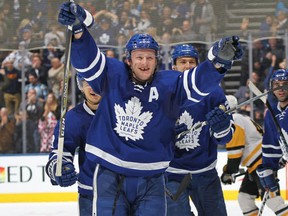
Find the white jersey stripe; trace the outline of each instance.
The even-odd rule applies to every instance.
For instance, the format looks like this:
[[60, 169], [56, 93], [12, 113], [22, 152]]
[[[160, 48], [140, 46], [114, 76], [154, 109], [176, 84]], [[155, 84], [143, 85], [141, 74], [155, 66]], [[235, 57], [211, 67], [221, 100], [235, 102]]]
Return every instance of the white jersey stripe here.
[[105, 152], [98, 148], [94, 146], [87, 143], [85, 148], [86, 152], [88, 152], [99, 157], [104, 160], [112, 164], [120, 167], [138, 170], [156, 170], [168, 168], [170, 161], [166, 161], [150, 163], [141, 163], [126, 161], [124, 161], [106, 152]]

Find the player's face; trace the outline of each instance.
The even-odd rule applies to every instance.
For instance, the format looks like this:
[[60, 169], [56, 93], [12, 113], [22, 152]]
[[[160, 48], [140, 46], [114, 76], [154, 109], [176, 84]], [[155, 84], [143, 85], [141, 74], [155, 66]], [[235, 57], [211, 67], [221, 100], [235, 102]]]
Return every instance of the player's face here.
[[95, 108], [90, 106], [93, 106], [98, 105], [101, 99], [101, 96], [95, 93], [89, 84], [85, 81], [83, 81], [83, 93], [85, 94], [87, 101], [88, 104], [87, 104], [91, 109]]
[[180, 57], [176, 59], [176, 63], [173, 67], [174, 70], [179, 70], [177, 71], [184, 72], [186, 70], [188, 70], [197, 66], [197, 62], [195, 58], [193, 57]]
[[130, 66], [133, 73], [134, 78], [137, 80], [144, 82], [149, 80], [153, 75], [155, 71], [157, 64], [157, 59], [155, 55], [155, 51], [150, 49], [139, 49], [131, 52], [131, 59], [132, 60], [128, 61], [128, 65]]
[[[279, 90], [274, 91], [274, 95], [277, 97], [278, 101], [282, 103], [281, 106], [286, 106], [288, 103], [288, 91], [283, 89], [279, 89]], [[285, 86], [287, 89], [288, 85], [288, 81], [273, 81], [273, 89], [281, 86]]]

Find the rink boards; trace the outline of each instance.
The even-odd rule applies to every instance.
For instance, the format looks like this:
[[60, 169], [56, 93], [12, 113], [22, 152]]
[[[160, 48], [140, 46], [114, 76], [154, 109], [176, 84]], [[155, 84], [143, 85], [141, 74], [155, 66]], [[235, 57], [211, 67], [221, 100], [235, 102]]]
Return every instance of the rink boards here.
[[[0, 202], [51, 202], [76, 201], [78, 196], [77, 193], [77, 184], [70, 187], [63, 188], [51, 185], [49, 177], [45, 174], [45, 165], [48, 159], [48, 154], [35, 154], [31, 155], [0, 155]], [[224, 193], [225, 200], [236, 200], [238, 192], [243, 176], [237, 178], [235, 184], [229, 185], [222, 185]], [[287, 192], [286, 178], [287, 171], [283, 169], [279, 171], [281, 194], [285, 200], [287, 196]], [[227, 159], [226, 152], [218, 152], [218, 158], [217, 169], [220, 176], [222, 173], [222, 168], [226, 163]], [[75, 164], [76, 170], [78, 170], [77, 164]], [[75, 159], [76, 163], [78, 161], [76, 157]]]

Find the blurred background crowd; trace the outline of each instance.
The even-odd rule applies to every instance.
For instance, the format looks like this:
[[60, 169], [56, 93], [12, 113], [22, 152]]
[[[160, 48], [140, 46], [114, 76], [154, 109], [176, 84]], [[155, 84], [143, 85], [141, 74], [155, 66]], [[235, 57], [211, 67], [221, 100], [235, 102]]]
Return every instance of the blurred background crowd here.
[[[225, 78], [222, 85], [226, 93], [235, 95], [240, 103], [250, 98], [252, 94], [247, 86], [248, 78], [262, 91], [269, 88], [269, 78], [274, 71], [280, 68], [286, 68], [288, 17], [288, 1], [262, 0], [147, 0], [82, 0], [77, 2], [93, 14], [96, 23], [89, 30], [94, 36], [97, 43], [106, 56], [125, 60], [125, 45], [130, 36], [136, 33], [147, 33], [153, 36], [161, 46], [161, 54], [159, 64], [159, 69], [169, 69], [171, 65], [170, 54], [176, 44], [189, 43], [196, 47], [200, 54], [200, 61], [205, 61], [208, 49], [214, 41], [226, 36], [239, 35], [245, 51], [242, 61], [236, 62], [231, 71]], [[0, 0], [0, 61], [1, 65], [0, 74], [0, 153], [26, 153], [49, 152], [54, 128], [60, 117], [61, 92], [64, 69], [66, 30], [57, 23], [58, 9], [63, 1], [57, 0], [52, 1], [42, 0]], [[262, 124], [265, 107], [261, 100], [242, 107], [240, 111], [248, 114], [253, 117], [256, 122]], [[83, 99], [75, 83], [75, 72], [72, 67], [70, 75], [69, 96], [69, 109]]]

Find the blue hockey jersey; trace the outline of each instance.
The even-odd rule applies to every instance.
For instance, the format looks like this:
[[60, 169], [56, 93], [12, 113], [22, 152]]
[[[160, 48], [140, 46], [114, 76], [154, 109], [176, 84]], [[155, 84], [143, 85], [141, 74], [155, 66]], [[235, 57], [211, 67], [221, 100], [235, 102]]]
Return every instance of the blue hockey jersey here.
[[[65, 123], [64, 146], [63, 153], [63, 157], [68, 161], [73, 162], [76, 151], [78, 151], [79, 177], [78, 175], [78, 192], [83, 195], [93, 196], [93, 191], [92, 187], [93, 175], [96, 165], [88, 162], [85, 154], [86, 135], [90, 124], [94, 116], [94, 112], [84, 103], [81, 103], [66, 113]], [[49, 155], [49, 161], [53, 160], [57, 158], [58, 143], [59, 125], [59, 121], [54, 131], [54, 139], [51, 153]], [[52, 180], [52, 185], [57, 183]]]
[[129, 176], [149, 176], [164, 172], [173, 156], [173, 146], [175, 139], [174, 127], [179, 113], [179, 108], [187, 102], [192, 103], [197, 103], [213, 89], [218, 85], [225, 75], [218, 72], [210, 61], [205, 61], [192, 71], [185, 71], [183, 74], [176, 71], [162, 71], [156, 72], [152, 82], [146, 85], [138, 85], [132, 82], [129, 69], [126, 64], [115, 59], [107, 58], [100, 51], [90, 33], [86, 29], [80, 39], [72, 40], [71, 55], [71, 61], [78, 73], [85, 78], [96, 93], [100, 94], [102, 97], [101, 103], [88, 131], [87, 138], [86, 149], [88, 158], [93, 163], [97, 163], [117, 173]]
[[[180, 179], [184, 178], [178, 175], [183, 174], [189, 173], [194, 174], [202, 173], [215, 168], [217, 160], [217, 144], [225, 144], [232, 138], [233, 130], [231, 127], [230, 133], [221, 139], [220, 140], [216, 140], [210, 130], [209, 124], [191, 131], [187, 134], [181, 140], [176, 142], [175, 151], [175, 155], [173, 159], [170, 163], [169, 167], [166, 171], [170, 179]], [[225, 105], [228, 110], [228, 105], [223, 89], [219, 86], [200, 102], [196, 104], [184, 107], [181, 109], [181, 113], [179, 119], [179, 124], [185, 123], [188, 129], [197, 124], [206, 120], [205, 115], [216, 107], [217, 107], [221, 104]]]
[[[264, 119], [264, 132], [262, 148], [263, 154], [262, 161], [263, 167], [268, 167], [277, 171], [279, 167], [278, 163], [283, 154], [280, 143], [280, 136], [273, 120], [271, 112], [268, 109]], [[275, 116], [281, 128], [283, 134], [286, 139], [286, 143], [288, 140], [288, 123], [287, 125], [288, 119], [288, 107], [287, 107], [283, 110], [282, 111], [280, 107], [278, 102], [277, 106], [273, 106], [272, 108]]]

